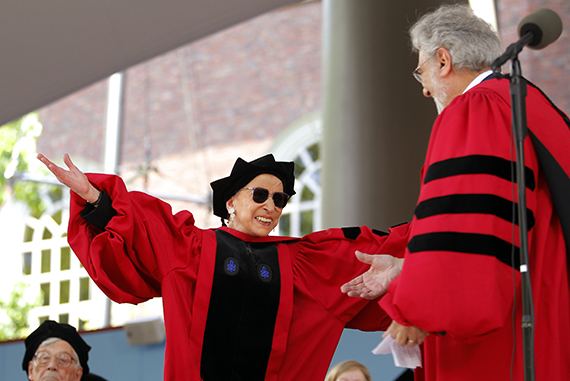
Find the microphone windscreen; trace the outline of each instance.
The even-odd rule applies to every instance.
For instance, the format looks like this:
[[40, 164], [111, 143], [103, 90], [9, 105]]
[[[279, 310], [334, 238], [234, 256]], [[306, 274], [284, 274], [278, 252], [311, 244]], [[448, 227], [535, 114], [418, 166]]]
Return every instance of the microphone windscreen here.
[[527, 45], [530, 48], [538, 50], [545, 47], [558, 39], [562, 32], [562, 21], [559, 15], [555, 12], [545, 7], [534, 12], [522, 19], [518, 26], [519, 37], [524, 36], [527, 32], [532, 32], [534, 36], [533, 40]]

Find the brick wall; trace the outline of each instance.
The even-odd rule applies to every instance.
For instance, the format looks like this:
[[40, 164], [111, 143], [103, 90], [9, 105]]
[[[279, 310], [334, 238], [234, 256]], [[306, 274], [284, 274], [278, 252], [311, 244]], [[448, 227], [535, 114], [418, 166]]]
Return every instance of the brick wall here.
[[[320, 108], [321, 36], [321, 2], [312, 2], [286, 7], [260, 16], [126, 70], [125, 107], [121, 162], [128, 167], [144, 161], [150, 144], [150, 153], [153, 160], [172, 153], [191, 152], [219, 145], [235, 144], [244, 141], [261, 141], [273, 137], [297, 118]], [[60, 157], [66, 152], [86, 163], [102, 163], [103, 151], [107, 81], [103, 81], [40, 110], [40, 119], [45, 129], [38, 143], [38, 149], [50, 157]]]
[[567, 83], [570, 79], [570, 2], [566, 0], [497, 0], [497, 15], [501, 37], [505, 48], [510, 44], [518, 40], [517, 28], [520, 21], [527, 15], [540, 8], [550, 8], [559, 14], [563, 21], [564, 29], [559, 39], [552, 44], [541, 50], [533, 50], [525, 48], [519, 57], [523, 75], [543, 90], [557, 106], [567, 113], [570, 112], [570, 87]]

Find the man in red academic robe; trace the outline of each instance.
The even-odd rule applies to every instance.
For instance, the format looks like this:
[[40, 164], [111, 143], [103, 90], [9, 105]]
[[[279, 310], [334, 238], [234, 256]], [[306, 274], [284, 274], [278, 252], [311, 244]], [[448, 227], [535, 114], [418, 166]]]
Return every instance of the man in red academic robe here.
[[[467, 5], [445, 5], [421, 18], [411, 29], [412, 44], [419, 53], [418, 66], [413, 75], [422, 83], [424, 95], [434, 99], [441, 113], [434, 124], [421, 179], [421, 190], [410, 232], [403, 268], [400, 275], [390, 283], [387, 294], [380, 300], [380, 305], [394, 320], [388, 332], [401, 345], [413, 346], [423, 342], [423, 369], [416, 370], [416, 378], [430, 381], [463, 380], [524, 380], [521, 283], [516, 183], [513, 179], [515, 171], [509, 81], [489, 70], [493, 61], [501, 52], [499, 39], [486, 23], [475, 16]], [[530, 276], [534, 309], [535, 331], [534, 336], [535, 372], [537, 380], [570, 380], [570, 353], [565, 339], [570, 337], [570, 304], [567, 251], [562, 225], [536, 148], [544, 146], [561, 170], [560, 180], [568, 179], [570, 172], [570, 129], [567, 118], [535, 87], [529, 86], [526, 100], [529, 136], [524, 140]], [[383, 292], [370, 280], [377, 280], [373, 265], [370, 271], [342, 288], [352, 296], [360, 296], [373, 291]], [[373, 264], [381, 257], [361, 256], [364, 261]]]

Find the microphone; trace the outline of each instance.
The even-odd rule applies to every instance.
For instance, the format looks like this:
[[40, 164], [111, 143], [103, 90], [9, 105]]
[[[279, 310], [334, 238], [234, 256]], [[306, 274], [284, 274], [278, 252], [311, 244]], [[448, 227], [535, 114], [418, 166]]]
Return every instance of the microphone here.
[[529, 48], [537, 50], [542, 49], [558, 39], [562, 32], [562, 21], [559, 15], [555, 12], [545, 7], [534, 12], [522, 19], [518, 26], [518, 32], [520, 39], [508, 47], [504, 54], [497, 58], [492, 65], [493, 71], [497, 72], [504, 63], [511, 59], [516, 57], [525, 46], [529, 46]]
[[544, 48], [558, 39], [562, 32], [562, 28], [563, 28], [561, 19], [557, 13], [547, 8], [543, 8], [534, 12], [522, 19], [518, 26], [518, 33], [521, 38], [528, 33], [534, 34], [532, 40], [528, 43], [528, 47], [537, 50], [543, 49]]

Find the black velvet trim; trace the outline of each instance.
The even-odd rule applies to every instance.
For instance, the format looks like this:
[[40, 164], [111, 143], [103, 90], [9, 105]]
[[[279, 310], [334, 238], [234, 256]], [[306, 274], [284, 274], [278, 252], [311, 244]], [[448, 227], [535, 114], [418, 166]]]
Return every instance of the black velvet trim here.
[[[201, 378], [205, 381], [234, 380], [264, 380], [271, 349], [280, 299], [281, 282], [278, 253], [274, 242], [247, 243], [221, 230], [216, 230], [217, 246], [214, 275], [203, 344], [201, 363]], [[225, 269], [224, 264], [231, 266]]]
[[540, 166], [546, 178], [553, 201], [554, 207], [559, 218], [566, 246], [568, 272], [570, 273], [570, 179], [568, 175], [540, 140], [530, 131], [528, 131], [538, 156]]
[[[511, 201], [495, 195], [485, 194], [455, 194], [446, 196], [429, 199], [419, 203], [415, 210], [415, 215], [417, 219], [425, 218], [436, 215], [445, 214], [490, 214], [509, 222], [514, 222], [517, 226], [519, 222], [517, 204]], [[528, 230], [534, 226], [535, 222], [533, 211], [527, 208]]]
[[[520, 266], [520, 259], [519, 248], [510, 243], [495, 236], [471, 233], [445, 232], [438, 232], [419, 235], [412, 238], [408, 244], [408, 250], [412, 253], [417, 253], [427, 251], [446, 251], [493, 256], [502, 262], [518, 271]], [[514, 255], [514, 266], [512, 263], [511, 256]]]
[[[506, 180], [511, 181], [512, 177], [516, 177], [514, 169], [515, 163], [495, 156], [479, 155], [472, 155], [463, 157], [448, 159], [432, 164], [427, 171], [424, 180], [424, 185], [431, 181], [448, 177], [460, 175], [477, 174], [484, 174], [493, 175]], [[525, 167], [525, 173], [526, 185], [531, 191], [535, 189], [535, 182], [533, 172], [530, 168]]]
[[372, 233], [379, 236], [385, 236], [389, 235], [389, 233], [382, 231], [374, 229], [372, 229]]
[[345, 238], [353, 240], [357, 239], [357, 237], [361, 234], [361, 230], [360, 227], [343, 227], [342, 230], [344, 234]]
[[509, 74], [504, 74], [497, 72], [493, 72], [493, 73], [486, 77], [483, 81], [485, 81], [493, 79], [505, 79], [510, 80], [511, 78]]
[[87, 203], [83, 210], [80, 213], [80, 217], [89, 223], [93, 225], [101, 230], [105, 230], [105, 228], [112, 218], [117, 215], [116, 211], [112, 206], [112, 201], [109, 196], [105, 191], [101, 191], [102, 193], [102, 197], [99, 205], [96, 207], [89, 203]]

